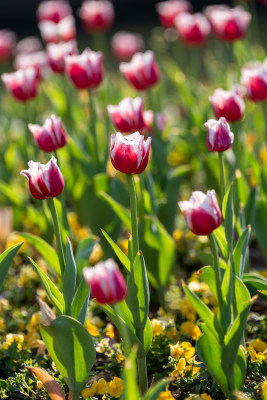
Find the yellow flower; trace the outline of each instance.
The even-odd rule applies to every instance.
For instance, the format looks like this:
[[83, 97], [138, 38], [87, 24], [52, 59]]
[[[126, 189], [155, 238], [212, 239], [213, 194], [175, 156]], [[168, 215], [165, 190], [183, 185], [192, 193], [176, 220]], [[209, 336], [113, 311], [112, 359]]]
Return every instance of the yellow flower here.
[[89, 258], [89, 263], [90, 265], [94, 265], [103, 257], [104, 253], [101, 246], [97, 243], [94, 247], [94, 248]]
[[267, 147], [262, 147], [259, 152], [259, 158], [262, 163], [265, 163], [267, 160]]
[[195, 321], [196, 319], [196, 312], [195, 310], [188, 299], [183, 299], [178, 302], [178, 309], [185, 318], [190, 321]]
[[183, 232], [181, 229], [176, 229], [174, 230], [172, 235], [175, 242], [177, 248], [178, 246], [178, 249], [181, 245], [182, 244]]
[[116, 355], [116, 359], [118, 363], [121, 363], [125, 358], [121, 353], [117, 353]]
[[22, 344], [24, 341], [24, 336], [21, 334], [16, 334], [8, 333], [5, 338], [5, 342], [1, 345], [1, 348], [6, 349], [7, 349], [10, 347], [12, 343], [16, 342], [17, 343], [17, 347], [18, 351], [21, 351], [22, 349]]
[[186, 364], [186, 362], [185, 358], [180, 358], [180, 359], [177, 364], [174, 370], [172, 371], [171, 376], [175, 376], [184, 375], [185, 368]]
[[39, 346], [40, 339], [40, 335], [36, 332], [30, 332], [26, 335], [25, 339], [26, 343], [26, 347], [31, 349], [34, 348], [38, 348]]
[[152, 336], [154, 337], [160, 335], [164, 332], [165, 328], [165, 326], [164, 322], [157, 319], [152, 319], [151, 322], [152, 332]]
[[190, 364], [186, 366], [185, 371], [186, 373], [190, 373], [191, 377], [192, 376], [198, 373], [200, 369], [200, 367], [197, 367], [197, 366], [193, 364]]
[[204, 400], [213, 400], [211, 396], [210, 396], [205, 393], [203, 393], [203, 395], [202, 393], [200, 397]]
[[101, 395], [105, 394], [108, 386], [108, 384], [105, 379], [101, 378], [97, 383], [97, 394]]
[[247, 349], [249, 354], [251, 358], [251, 362], [254, 362], [258, 360], [262, 360], [267, 363], [267, 355], [260, 352], [257, 353], [252, 345], [249, 345]]
[[266, 342], [263, 341], [259, 339], [256, 339], [249, 344], [254, 347], [254, 349], [258, 352], [262, 352], [262, 353], [267, 349], [267, 345]]
[[170, 345], [171, 351], [171, 355], [176, 358], [183, 357], [187, 360], [191, 359], [194, 356], [195, 352], [195, 348], [193, 347], [192, 346], [190, 342], [182, 342], [180, 346], [180, 344], [178, 341], [177, 344], [174, 346]]
[[110, 323], [108, 323], [106, 327], [106, 336], [112, 339], [115, 337], [114, 328], [114, 326]]
[[0, 318], [0, 330], [5, 330], [6, 326], [6, 325], [3, 318]]
[[91, 323], [87, 320], [85, 323], [85, 327], [91, 335], [95, 337], [100, 335], [100, 334], [96, 326]]
[[123, 252], [125, 254], [128, 256], [128, 239], [125, 239], [119, 242], [118, 243], [118, 244], [120, 248]]
[[98, 385], [97, 381], [95, 380], [90, 388], [85, 388], [87, 389], [82, 390], [81, 394], [84, 399], [92, 397], [96, 394], [97, 389], [97, 385]]
[[182, 323], [180, 327], [180, 332], [190, 337], [194, 340], [197, 340], [199, 336], [201, 336], [202, 333], [199, 327], [194, 323], [190, 321], [185, 321], [187, 322]]
[[27, 331], [30, 332], [35, 332], [39, 331], [39, 325], [40, 317], [40, 313], [34, 313], [31, 318], [29, 323], [26, 327]]
[[267, 278], [267, 269], [263, 270], [260, 272], [260, 276], [261, 275], [266, 278]]
[[118, 397], [119, 396], [123, 393], [124, 387], [124, 383], [122, 379], [115, 376], [113, 380], [109, 382], [107, 390], [107, 393], [114, 397]]
[[170, 166], [176, 166], [185, 162], [185, 158], [183, 154], [175, 150], [175, 151], [170, 152], [168, 156], [168, 162]]
[[172, 395], [171, 391], [167, 390], [168, 391], [161, 392], [158, 398], [156, 399], [159, 400], [175, 400], [173, 396]]
[[105, 338], [101, 340], [96, 346], [96, 351], [99, 353], [103, 353], [108, 349], [109, 345], [109, 339], [107, 338]]

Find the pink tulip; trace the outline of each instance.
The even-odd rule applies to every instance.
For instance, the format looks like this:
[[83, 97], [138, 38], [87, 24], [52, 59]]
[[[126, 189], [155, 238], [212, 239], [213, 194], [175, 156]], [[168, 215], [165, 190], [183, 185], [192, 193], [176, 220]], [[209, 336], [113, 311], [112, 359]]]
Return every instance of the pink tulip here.
[[210, 23], [204, 15], [200, 13], [193, 14], [187, 13], [180, 13], [175, 19], [175, 24], [179, 36], [183, 42], [185, 44], [189, 46], [198, 46], [203, 45], [206, 41], [209, 35], [211, 30]]
[[238, 39], [243, 38], [246, 34], [250, 23], [251, 17], [250, 13], [244, 10], [244, 8], [240, 6], [233, 8], [231, 8], [225, 5], [213, 5], [206, 8], [206, 14], [211, 24], [213, 33], [217, 36], [222, 40], [227, 41], [234, 41]]
[[50, 152], [55, 151], [65, 146], [66, 142], [66, 133], [62, 126], [61, 119], [56, 117], [55, 115], [51, 115], [51, 117], [47, 118], [43, 126], [35, 124], [28, 124], [29, 129], [33, 136], [35, 142], [39, 148], [45, 152]]
[[46, 52], [41, 50], [33, 53], [25, 54], [18, 54], [15, 59], [14, 62], [16, 70], [17, 69], [26, 69], [31, 67], [36, 69], [38, 78], [44, 77], [48, 69], [48, 58]]
[[35, 53], [41, 50], [42, 50], [42, 44], [39, 38], [35, 36], [30, 36], [21, 40], [17, 43], [16, 52], [18, 54], [28, 54]]
[[36, 97], [38, 93], [38, 73], [35, 68], [31, 67], [26, 69], [21, 69], [16, 72], [12, 73], [4, 73], [1, 77], [4, 84], [9, 92], [19, 101], [24, 102], [28, 100]]
[[89, 49], [85, 49], [81, 55], [65, 56], [65, 70], [67, 75], [78, 89], [82, 89], [89, 88], [89, 89], [96, 88], [101, 82], [103, 78], [102, 66], [103, 56], [102, 52], [94, 52]]
[[88, 285], [91, 289], [92, 296], [101, 304], [113, 304], [122, 301], [126, 297], [127, 289], [126, 283], [124, 277], [120, 271], [118, 266], [113, 259], [107, 259], [106, 261], [97, 263], [95, 267], [87, 267], [83, 269], [83, 274], [86, 281]]
[[121, 101], [118, 106], [112, 105], [108, 105], [108, 112], [113, 124], [119, 131], [124, 133], [128, 133], [142, 129], [145, 125], [143, 116], [144, 110], [144, 105], [143, 100], [139, 97], [134, 99], [127, 97]]
[[246, 93], [249, 99], [254, 102], [263, 101], [267, 99], [267, 58], [264, 63], [260, 64], [251, 65], [241, 70], [241, 82], [246, 89]]
[[167, 121], [165, 116], [163, 113], [157, 112], [156, 114], [151, 110], [147, 110], [145, 111], [144, 112], [144, 116], [145, 126], [141, 131], [141, 133], [145, 136], [154, 134], [154, 122], [156, 125], [156, 129], [157, 127], [158, 132], [162, 133], [164, 130]]
[[186, 222], [190, 230], [197, 235], [208, 235], [214, 230], [221, 225], [222, 221], [222, 214], [218, 204], [215, 190], [210, 190], [205, 195], [202, 191], [197, 191], [193, 192], [191, 196], [189, 201], [182, 201], [178, 203], [179, 206], [186, 219]]
[[33, 197], [40, 200], [57, 197], [61, 194], [64, 188], [64, 180], [60, 170], [57, 165], [57, 161], [53, 155], [50, 161], [46, 164], [42, 164], [39, 162], [29, 161], [28, 165], [30, 169], [21, 171], [20, 174], [25, 176], [28, 179], [30, 191]]
[[6, 61], [10, 59], [12, 56], [12, 54], [16, 44], [16, 37], [14, 33], [12, 31], [2, 29], [4, 30], [0, 30], [0, 62]]
[[113, 52], [115, 56], [118, 60], [124, 61], [128, 61], [132, 58], [134, 54], [143, 50], [144, 46], [144, 42], [142, 36], [138, 34], [124, 31], [120, 31], [122, 32], [117, 32], [113, 37], [111, 44]]
[[149, 158], [149, 154], [151, 145], [151, 136], [145, 141], [143, 137], [138, 131], [128, 136], [124, 136], [119, 132], [112, 134], [111, 139], [111, 160], [113, 167], [123, 173], [130, 174], [139, 174], [143, 172], [147, 166]]
[[75, 38], [76, 34], [75, 23], [73, 16], [67, 16], [58, 23], [51, 21], [46, 20], [39, 22], [38, 26], [43, 40], [46, 43], [57, 43], [63, 41], [67, 42]]
[[77, 55], [78, 53], [78, 49], [76, 40], [71, 40], [73, 41], [56, 43], [51, 43], [47, 45], [47, 53], [50, 66], [51, 69], [56, 73], [62, 74], [65, 70], [65, 56], [70, 55]]
[[51, 21], [57, 24], [64, 18], [72, 15], [72, 10], [70, 6], [66, 1], [60, 0], [54, 0], [52, 1], [42, 1], [39, 5], [37, 11], [37, 17], [39, 22], [42, 21]]
[[83, 27], [86, 31], [91, 33], [98, 32], [105, 32], [110, 29], [114, 22], [115, 17], [114, 8], [112, 2], [105, 0], [89, 0], [83, 2], [81, 9], [79, 11], [79, 15], [81, 19]]
[[204, 125], [208, 130], [206, 142], [207, 149], [211, 152], [222, 152], [230, 148], [233, 142], [234, 138], [234, 134], [231, 132], [230, 127], [225, 118], [221, 117], [218, 121], [213, 119], [209, 119]]
[[214, 94], [209, 97], [215, 116], [218, 120], [221, 117], [225, 117], [227, 121], [234, 122], [239, 120], [243, 117], [245, 110], [245, 103], [240, 91], [237, 87], [232, 90], [226, 91], [220, 88], [215, 90]]
[[143, 90], [147, 89], [151, 87], [157, 83], [159, 79], [159, 69], [155, 59], [154, 53], [151, 51], [147, 51], [144, 53], [137, 53], [133, 56], [132, 60], [128, 63], [120, 63], [120, 71], [128, 81], [130, 83], [138, 90]]
[[191, 4], [186, 0], [167, 0], [169, 1], [160, 2], [156, 4], [156, 9], [159, 15], [159, 18], [162, 25], [166, 28], [174, 27], [174, 21], [177, 16], [183, 12], [189, 12], [189, 14], [192, 10]]

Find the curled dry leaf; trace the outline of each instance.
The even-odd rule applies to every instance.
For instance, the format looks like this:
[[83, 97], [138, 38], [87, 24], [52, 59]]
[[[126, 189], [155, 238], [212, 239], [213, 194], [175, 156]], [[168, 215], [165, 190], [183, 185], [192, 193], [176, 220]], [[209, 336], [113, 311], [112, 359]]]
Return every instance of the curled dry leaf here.
[[49, 395], [51, 399], [52, 400], [65, 400], [65, 396], [60, 386], [54, 379], [51, 375], [44, 370], [38, 367], [27, 367], [43, 384]]

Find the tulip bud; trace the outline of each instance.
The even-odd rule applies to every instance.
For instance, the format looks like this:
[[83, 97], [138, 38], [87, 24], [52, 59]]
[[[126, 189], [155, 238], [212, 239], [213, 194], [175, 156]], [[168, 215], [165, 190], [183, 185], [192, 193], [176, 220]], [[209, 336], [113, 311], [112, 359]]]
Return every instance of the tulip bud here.
[[89, 49], [85, 49], [81, 55], [74, 55], [65, 57], [65, 68], [67, 76], [71, 79], [75, 86], [79, 89], [83, 89], [87, 88], [92, 89], [97, 87], [101, 83], [103, 76], [102, 68], [103, 54], [100, 52], [94, 52]]
[[13, 51], [16, 43], [16, 37], [14, 33], [12, 31], [2, 29], [4, 30], [0, 30], [0, 62], [6, 61], [10, 59], [12, 56]]
[[156, 64], [154, 53], [151, 51], [147, 51], [144, 53], [137, 53], [133, 56], [132, 60], [128, 63], [121, 63], [119, 67], [121, 72], [128, 81], [130, 83], [138, 90], [144, 90], [149, 88], [157, 83], [159, 79], [159, 71], [157, 63]]
[[38, 26], [43, 40], [46, 43], [57, 43], [63, 41], [67, 42], [74, 39], [76, 34], [75, 23], [73, 16], [67, 16], [58, 23], [51, 21], [46, 20], [39, 22]]
[[112, 134], [111, 139], [111, 160], [113, 167], [123, 173], [130, 174], [138, 174], [142, 173], [145, 169], [148, 163], [151, 144], [151, 136], [145, 141], [143, 136], [138, 132], [132, 134], [127, 136], [123, 136], [120, 132], [115, 133], [117, 134]]
[[110, 29], [114, 22], [115, 14], [113, 5], [111, 1], [105, 0], [90, 0], [88, 1], [84, 1], [80, 10], [79, 11], [79, 15], [81, 19], [83, 27], [86, 31], [90, 33], [99, 32], [105, 32]]
[[45, 152], [50, 152], [55, 151], [65, 146], [66, 142], [66, 133], [62, 126], [61, 119], [56, 117], [55, 115], [51, 115], [51, 117], [47, 118], [43, 126], [32, 124], [28, 125], [29, 129], [33, 136], [35, 142], [39, 148]]
[[161, 23], [165, 28], [169, 28], [174, 27], [174, 21], [177, 16], [183, 12], [187, 12], [190, 13], [192, 9], [191, 4], [186, 0], [167, 0], [169, 1], [160, 2], [156, 4], [156, 9], [159, 15], [159, 18]]
[[211, 30], [210, 23], [204, 15], [200, 13], [192, 14], [184, 12], [180, 14], [176, 17], [174, 22], [179, 36], [184, 43], [185, 44], [191, 46], [199, 46], [205, 43], [209, 35]]
[[64, 188], [64, 180], [60, 170], [57, 165], [57, 161], [54, 156], [53, 156], [47, 164], [42, 164], [39, 162], [29, 161], [28, 165], [30, 169], [21, 171], [20, 174], [25, 176], [29, 181], [29, 185], [30, 191], [33, 197], [40, 200], [56, 197], [60, 195]]
[[77, 55], [78, 53], [78, 49], [76, 40], [72, 40], [68, 42], [52, 43], [51, 43], [47, 45], [47, 53], [50, 66], [52, 70], [56, 73], [60, 73], [60, 74], [64, 73], [65, 69], [65, 56], [70, 55]]
[[220, 88], [216, 89], [214, 93], [209, 99], [212, 105], [213, 111], [217, 119], [224, 117], [227, 121], [234, 122], [239, 120], [243, 117], [245, 110], [245, 103], [240, 91], [237, 87], [232, 90], [226, 91]]
[[37, 15], [38, 21], [51, 21], [57, 24], [64, 18], [72, 15], [72, 10], [70, 6], [66, 1], [60, 0], [55, 0], [51, 1], [42, 1], [39, 5], [37, 11]]
[[144, 46], [144, 42], [142, 37], [140, 34], [132, 33], [124, 31], [120, 31], [122, 32], [117, 32], [113, 37], [111, 44], [113, 52], [115, 56], [118, 60], [124, 61], [128, 61], [132, 58], [134, 54], [143, 50]]
[[40, 307], [41, 313], [40, 323], [45, 326], [51, 326], [52, 322], [56, 319], [56, 317], [54, 313], [50, 307], [49, 307], [38, 295], [36, 299]]
[[32, 67], [25, 69], [21, 69], [13, 73], [4, 73], [1, 77], [4, 84], [9, 92], [19, 101], [24, 102], [28, 100], [36, 97], [38, 92], [38, 73], [36, 69]]
[[26, 54], [18, 54], [15, 59], [14, 61], [16, 69], [24, 69], [29, 68], [31, 67], [36, 69], [38, 78], [46, 76], [45, 75], [46, 70], [47, 72], [48, 66], [48, 60], [47, 55], [45, 51], [37, 51], [37, 52]]
[[241, 82], [244, 86], [246, 90], [246, 93], [249, 99], [254, 102], [263, 101], [267, 99], [267, 58], [264, 63], [260, 65], [256, 64], [254, 65], [250, 65], [246, 68], [242, 69], [241, 74]]
[[88, 267], [83, 269], [83, 274], [88, 286], [90, 286], [93, 297], [101, 304], [113, 304], [123, 300], [126, 296], [127, 289], [125, 280], [118, 267], [118, 266], [113, 259], [109, 259], [103, 262], [99, 262], [95, 267]]
[[218, 204], [215, 190], [210, 190], [205, 195], [202, 191], [197, 191], [193, 192], [191, 196], [189, 201], [182, 201], [178, 203], [179, 206], [186, 219], [186, 222], [190, 230], [197, 235], [208, 235], [214, 230], [220, 226], [222, 222], [222, 214]]
[[135, 131], [140, 130], [145, 126], [144, 117], [143, 119], [144, 105], [143, 100], [139, 97], [134, 99], [127, 97], [120, 102], [118, 106], [112, 105], [108, 105], [108, 112], [113, 124], [120, 132], [127, 133]]
[[207, 149], [211, 152], [222, 152], [230, 148], [233, 142], [234, 138], [234, 134], [231, 132], [230, 127], [225, 118], [222, 117], [217, 121], [213, 119], [208, 120], [204, 125], [208, 128], [207, 138], [206, 139], [206, 143]]

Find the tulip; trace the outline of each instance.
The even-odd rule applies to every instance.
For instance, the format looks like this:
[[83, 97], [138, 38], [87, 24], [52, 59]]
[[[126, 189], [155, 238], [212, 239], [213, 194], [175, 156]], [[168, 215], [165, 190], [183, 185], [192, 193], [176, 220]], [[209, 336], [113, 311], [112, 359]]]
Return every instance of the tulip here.
[[30, 36], [21, 40], [17, 43], [16, 52], [18, 54], [26, 54], [35, 53], [41, 50], [42, 50], [42, 44], [39, 38], [35, 36]]
[[151, 51], [147, 51], [144, 53], [137, 53], [133, 56], [132, 60], [128, 63], [120, 63], [120, 71], [129, 82], [138, 90], [143, 90], [147, 89], [151, 87], [157, 83], [159, 79], [159, 71], [157, 63], [156, 64], [154, 53]]
[[46, 20], [39, 22], [38, 26], [42, 37], [45, 43], [57, 43], [61, 41], [69, 41], [75, 38], [76, 32], [75, 25], [75, 21], [73, 16], [67, 16], [58, 23], [51, 21]]
[[66, 143], [66, 133], [62, 126], [61, 119], [56, 117], [55, 115], [51, 115], [51, 117], [47, 118], [43, 126], [35, 124], [28, 124], [29, 129], [33, 136], [35, 142], [40, 149], [45, 152], [50, 152], [55, 151], [60, 148], [64, 147]]
[[108, 105], [108, 112], [114, 126], [120, 131], [124, 133], [128, 133], [134, 131], [142, 129], [145, 125], [143, 114], [144, 112], [144, 105], [143, 100], [139, 97], [134, 99], [127, 97], [120, 102], [118, 106], [112, 105]]
[[70, 6], [66, 1], [60, 0], [54, 0], [52, 1], [42, 1], [39, 5], [37, 11], [37, 17], [39, 22], [42, 21], [51, 21], [57, 24], [64, 18], [72, 15], [72, 10]]
[[81, 19], [84, 29], [90, 33], [99, 32], [105, 32], [110, 29], [114, 22], [115, 14], [113, 5], [110, 1], [106, 0], [91, 0], [87, 1], [84, 1], [80, 10], [79, 11], [79, 15]]
[[25, 176], [29, 181], [29, 185], [30, 191], [33, 197], [40, 200], [57, 197], [61, 194], [64, 188], [64, 180], [60, 170], [57, 164], [57, 159], [53, 156], [47, 164], [42, 164], [39, 162], [29, 161], [28, 165], [30, 169], [21, 171], [20, 174]]
[[55, 44], [56, 43], [51, 43], [47, 45], [47, 53], [50, 66], [52, 70], [56, 73], [60, 73], [60, 74], [64, 73], [65, 67], [65, 56], [70, 55], [77, 55], [78, 53], [78, 49], [76, 40], [71, 40], [73, 41], [66, 42], [62, 42]]
[[45, 51], [38, 51], [33, 53], [25, 54], [18, 54], [15, 59], [14, 61], [16, 69], [25, 69], [31, 67], [35, 68], [37, 72], [37, 78], [44, 77], [46, 72], [48, 68], [48, 59], [47, 55]]
[[35, 68], [31, 67], [30, 68], [19, 70], [13, 73], [6, 73], [2, 74], [2, 80], [6, 87], [9, 92], [19, 101], [24, 102], [28, 100], [36, 97], [38, 92], [38, 74]]
[[91, 89], [95, 88], [101, 83], [103, 76], [102, 70], [102, 66], [103, 54], [100, 52], [94, 52], [89, 49], [85, 49], [81, 55], [74, 55], [65, 57], [65, 68], [67, 76], [69, 77], [77, 88], [82, 89], [88, 88]]
[[234, 134], [231, 132], [230, 127], [225, 118], [221, 117], [219, 121], [212, 119], [208, 120], [204, 125], [208, 128], [207, 138], [206, 139], [206, 143], [207, 149], [211, 152], [222, 152], [230, 148], [233, 142], [234, 138]]
[[200, 13], [192, 14], [184, 12], [177, 16], [174, 22], [179, 36], [184, 43], [185, 44], [191, 46], [198, 46], [203, 45], [206, 41], [210, 33], [211, 29], [210, 24], [208, 20], [204, 15]]
[[210, 190], [205, 195], [202, 191], [197, 191], [193, 192], [191, 196], [189, 201], [182, 201], [178, 203], [179, 206], [186, 219], [186, 222], [190, 230], [197, 235], [208, 235], [214, 230], [220, 226], [222, 222], [222, 214], [218, 204], [215, 190]]
[[111, 161], [114, 168], [126, 174], [139, 174], [143, 172], [147, 166], [149, 158], [149, 154], [151, 145], [151, 136], [145, 141], [143, 136], [138, 131], [128, 136], [124, 136], [119, 132], [112, 134], [111, 139]]
[[174, 21], [177, 16], [183, 12], [189, 12], [189, 14], [192, 10], [191, 4], [186, 0], [170, 0], [168, 1], [160, 2], [156, 4], [156, 9], [159, 15], [159, 18], [161, 23], [165, 28], [169, 28], [174, 27]]
[[12, 56], [13, 50], [15, 46], [16, 42], [16, 37], [14, 33], [12, 31], [2, 29], [4, 30], [0, 30], [0, 62], [6, 61], [10, 59]]
[[241, 74], [241, 82], [244, 86], [246, 90], [246, 93], [249, 99], [254, 102], [263, 101], [267, 99], [267, 58], [264, 64], [259, 64], [261, 65], [255, 64], [256, 65], [251, 64], [246, 68], [242, 69]]
[[226, 91], [220, 88], [215, 90], [214, 94], [209, 98], [216, 118], [224, 117], [227, 121], [234, 122], [239, 120], [243, 117], [245, 110], [245, 103], [240, 91], [238, 87], [237, 87], [232, 90]]
[[124, 277], [120, 271], [118, 266], [113, 259], [109, 259], [103, 262], [99, 262], [95, 267], [88, 267], [83, 269], [83, 274], [86, 281], [91, 290], [93, 296], [99, 303], [104, 304], [113, 304], [122, 301], [126, 297], [127, 289], [126, 283]]
[[132, 58], [134, 54], [143, 50], [144, 46], [144, 42], [142, 36], [138, 34], [124, 31], [120, 31], [122, 32], [117, 32], [113, 37], [111, 44], [113, 52], [115, 56], [118, 60], [124, 61], [128, 61]]
[[246, 34], [250, 23], [251, 17], [250, 13], [244, 10], [244, 8], [240, 6], [233, 8], [223, 5], [217, 5], [211, 6], [206, 8], [206, 14], [211, 24], [213, 33], [222, 40], [231, 42], [244, 37]]
[[155, 113], [151, 110], [145, 110], [143, 116], [144, 116], [145, 126], [140, 132], [146, 136], [149, 134], [153, 135], [154, 133], [154, 122], [159, 133], [163, 132], [166, 125], [166, 118], [164, 114], [159, 112]]

